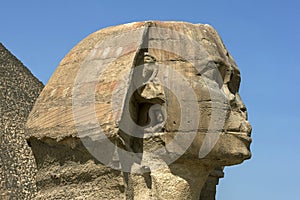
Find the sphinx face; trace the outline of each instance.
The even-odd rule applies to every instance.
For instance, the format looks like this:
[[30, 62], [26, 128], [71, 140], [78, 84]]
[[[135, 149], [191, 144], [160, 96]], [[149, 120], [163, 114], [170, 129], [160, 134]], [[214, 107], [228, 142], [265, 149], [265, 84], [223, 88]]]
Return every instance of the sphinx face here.
[[[207, 145], [210, 151], [206, 156], [206, 159], [212, 162], [223, 165], [228, 165], [237, 164], [251, 157], [250, 147], [251, 141], [251, 135], [252, 127], [248, 121], [247, 110], [238, 92], [240, 84], [240, 72], [239, 70], [230, 56], [228, 56], [228, 61], [220, 59], [212, 61], [216, 67], [215, 72], [216, 76], [207, 76], [206, 82], [212, 84], [200, 84], [195, 87], [199, 87], [199, 96], [209, 94], [207, 98], [199, 101], [200, 111], [200, 116], [199, 131], [194, 141], [191, 146], [190, 151], [191, 155], [197, 155], [198, 151], [204, 150], [200, 148], [205, 144], [205, 138], [211, 138]], [[220, 98], [214, 98], [219, 95], [215, 95], [212, 99], [212, 93], [206, 91], [214, 91], [218, 94], [220, 94]], [[217, 83], [219, 87], [215, 87], [215, 89], [210, 90], [206, 88]], [[215, 111], [215, 115], [211, 114]], [[203, 139], [203, 134], [206, 135]], [[209, 134], [214, 135], [210, 137]], [[205, 71], [203, 76], [205, 77]]]
[[[153, 134], [159, 132], [163, 135], [160, 139], [165, 145], [166, 150], [175, 154], [180, 152], [179, 148], [186, 149], [184, 156], [198, 160], [198, 159], [218, 165], [228, 165], [237, 164], [250, 157], [251, 127], [247, 119], [247, 113], [246, 108], [238, 92], [240, 84], [240, 72], [229, 53], [225, 59], [215, 55], [207, 55], [212, 58], [202, 64], [203, 71], [199, 73], [191, 63], [185, 60], [165, 60], [161, 58], [173, 56], [168, 52], [163, 52], [156, 49], [148, 49], [149, 52], [144, 53], [144, 62], [137, 66], [139, 72], [134, 73], [135, 79], [142, 79], [143, 85], [137, 89], [131, 102], [132, 106], [139, 115], [135, 114], [138, 125], [148, 127], [144, 129]], [[187, 147], [188, 143], [183, 142], [179, 139], [176, 140], [177, 147], [172, 146], [168, 148], [168, 144], [174, 141], [177, 133], [184, 133], [182, 140], [188, 138], [191, 142], [189, 147]], [[188, 119], [195, 122], [189, 125]], [[188, 83], [188, 86], [184, 86], [183, 82]], [[180, 90], [173, 90], [176, 86]], [[187, 124], [181, 127], [181, 123]], [[196, 98], [192, 99], [193, 94]], [[152, 142], [151, 146], [155, 146]]]
[[[144, 155], [142, 157], [147, 158], [147, 152], [163, 157], [167, 154], [176, 159], [182, 156], [211, 163], [221, 166], [237, 164], [250, 157], [251, 127], [247, 119], [246, 108], [238, 94], [240, 83], [240, 72], [235, 62], [224, 46], [218, 35], [203, 35], [207, 32], [214, 33], [212, 27], [206, 26], [207, 31], [196, 32], [197, 37], [190, 41], [191, 36], [182, 32], [178, 33], [164, 28], [155, 29], [149, 28], [147, 37], [142, 39], [144, 45], [136, 51], [132, 67], [118, 74], [116, 78], [116, 86], [111, 93], [111, 103], [116, 113], [122, 113], [117, 120], [119, 135], [124, 145], [124, 150]], [[98, 113], [100, 124], [104, 124], [103, 117]], [[103, 96], [104, 91], [97, 90], [96, 95]], [[112, 64], [109, 70], [113, 71], [116, 66]], [[175, 159], [167, 159], [167, 163], [172, 163]], [[116, 60], [125, 60], [123, 56]], [[114, 91], [122, 91], [118, 93], [114, 96]], [[122, 105], [115, 102], [125, 102]], [[127, 83], [121, 81], [126, 79]], [[120, 96], [124, 100], [119, 100]], [[163, 155], [157, 152], [163, 152]]]

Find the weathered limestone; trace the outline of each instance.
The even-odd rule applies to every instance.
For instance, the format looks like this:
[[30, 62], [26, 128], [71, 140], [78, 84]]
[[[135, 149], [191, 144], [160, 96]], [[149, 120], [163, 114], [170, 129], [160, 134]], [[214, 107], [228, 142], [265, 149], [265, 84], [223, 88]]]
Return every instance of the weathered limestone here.
[[35, 179], [36, 171], [36, 167], [32, 152], [27, 143], [24, 136], [24, 130], [28, 115], [32, 108], [36, 99], [43, 88], [43, 84], [31, 74], [31, 72], [15, 57], [0, 43], [0, 199], [30, 199], [35, 195], [36, 191]]
[[239, 164], [250, 157], [251, 127], [247, 119], [246, 109], [239, 96], [240, 73], [233, 59], [224, 46], [216, 31], [209, 25], [193, 24], [181, 22], [164, 22], [151, 21], [127, 24], [103, 29], [92, 34], [75, 46], [62, 61], [37, 100], [28, 120], [26, 134], [27, 139], [32, 148], [36, 160], [38, 171], [37, 175], [38, 199], [69, 199], [73, 198], [94, 199], [213, 199], [218, 178], [223, 176], [222, 170], [224, 166]]
[[216, 191], [216, 187], [219, 183], [219, 179], [224, 177], [223, 168], [224, 167], [217, 167], [219, 168], [215, 168], [214, 171], [211, 172], [207, 178], [205, 184], [202, 188], [200, 196], [200, 200], [215, 200]]

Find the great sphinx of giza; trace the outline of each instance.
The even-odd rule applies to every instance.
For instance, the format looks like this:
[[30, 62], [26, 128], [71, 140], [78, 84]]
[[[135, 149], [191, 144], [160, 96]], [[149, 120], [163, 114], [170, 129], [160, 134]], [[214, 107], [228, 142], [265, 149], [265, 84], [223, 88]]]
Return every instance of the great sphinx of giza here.
[[37, 100], [27, 122], [26, 138], [33, 151], [38, 170], [36, 180], [38, 190], [37, 199], [169, 199], [177, 200], [193, 199], [214, 199], [215, 186], [222, 175], [223, 167], [242, 163], [246, 159], [250, 159], [251, 127], [247, 119], [246, 109], [239, 95], [240, 75], [239, 69], [215, 30], [210, 25], [194, 24], [182, 22], [168, 22], [149, 21], [126, 24], [102, 29], [90, 35], [74, 47], [61, 62]]

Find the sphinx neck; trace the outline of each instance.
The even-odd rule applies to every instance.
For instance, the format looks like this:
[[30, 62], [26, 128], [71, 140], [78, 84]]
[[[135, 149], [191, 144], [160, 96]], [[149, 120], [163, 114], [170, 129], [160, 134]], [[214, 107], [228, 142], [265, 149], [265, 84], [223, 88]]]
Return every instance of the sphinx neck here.
[[127, 199], [147, 199], [161, 199], [184, 200], [199, 200], [201, 191], [206, 181], [208, 176], [213, 169], [213, 167], [210, 167], [199, 162], [193, 162], [185, 160], [181, 160], [173, 163], [169, 166], [147, 173], [141, 174], [127, 174], [127, 184], [126, 193]]

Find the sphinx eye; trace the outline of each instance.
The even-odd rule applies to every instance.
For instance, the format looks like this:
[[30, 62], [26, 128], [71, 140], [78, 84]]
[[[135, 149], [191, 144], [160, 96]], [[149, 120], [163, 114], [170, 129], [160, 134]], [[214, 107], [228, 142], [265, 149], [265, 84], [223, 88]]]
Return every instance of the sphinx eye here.
[[226, 80], [226, 76], [228, 75], [228, 67], [224, 64], [220, 62], [215, 62], [215, 64], [218, 69], [219, 74], [222, 79], [222, 86]]
[[215, 65], [217, 66], [219, 73], [219, 74], [221, 78], [220, 83], [222, 87], [223, 83], [227, 85], [229, 90], [232, 94], [236, 94], [238, 92], [240, 84], [241, 79], [240, 77], [240, 73], [238, 69], [233, 67], [229, 66], [222, 62], [216, 62], [215, 60]]
[[241, 80], [240, 76], [240, 72], [237, 70], [233, 70], [232, 75], [231, 73], [230, 79], [228, 83], [228, 87], [230, 91], [232, 94], [236, 94], [239, 90]]

